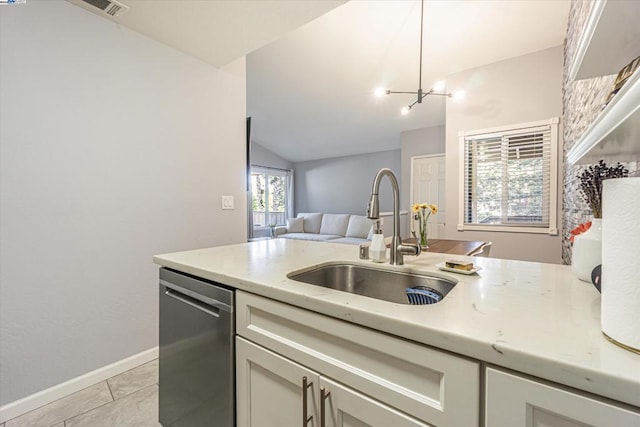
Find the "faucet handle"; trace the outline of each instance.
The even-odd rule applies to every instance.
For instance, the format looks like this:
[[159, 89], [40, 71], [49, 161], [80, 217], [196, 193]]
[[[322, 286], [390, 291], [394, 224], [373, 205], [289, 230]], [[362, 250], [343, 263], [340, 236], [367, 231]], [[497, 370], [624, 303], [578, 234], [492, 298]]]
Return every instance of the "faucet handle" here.
[[421, 247], [419, 244], [405, 243], [401, 243], [398, 247], [398, 251], [404, 255], [408, 255], [417, 256], [421, 254]]

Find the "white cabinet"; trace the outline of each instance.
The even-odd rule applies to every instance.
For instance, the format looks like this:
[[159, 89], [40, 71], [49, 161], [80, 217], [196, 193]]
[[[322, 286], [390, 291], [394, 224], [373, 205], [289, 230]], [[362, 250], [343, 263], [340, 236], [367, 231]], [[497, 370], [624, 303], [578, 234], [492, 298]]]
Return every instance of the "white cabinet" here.
[[486, 397], [486, 426], [495, 427], [514, 427], [519, 426], [526, 427], [623, 427], [640, 426], [640, 413], [577, 393], [492, 368], [487, 368], [485, 389]]
[[237, 427], [297, 427], [301, 426], [320, 427], [392, 426], [397, 427], [428, 427], [428, 425], [412, 418], [386, 405], [321, 375], [264, 348], [239, 337], [236, 339], [237, 361], [237, 388], [238, 404]]
[[325, 425], [329, 427], [356, 427], [371, 426], [416, 427], [429, 427], [424, 423], [414, 419], [377, 401], [327, 378], [320, 376], [321, 420], [323, 415], [326, 421]]
[[[313, 377], [306, 369], [321, 375], [320, 381], [331, 394], [327, 401], [327, 425], [354, 426], [409, 426], [426, 425], [442, 427], [479, 426], [480, 394], [480, 367], [478, 362], [459, 357], [412, 342], [245, 292], [236, 291], [236, 328], [238, 337], [237, 360], [237, 416], [240, 426], [285, 426], [289, 424], [260, 423], [257, 419], [277, 416], [296, 419], [295, 425], [301, 425], [300, 409], [290, 413], [289, 407], [301, 408], [302, 376]], [[281, 390], [288, 408], [277, 414], [255, 402], [259, 395], [257, 389], [274, 395]], [[264, 354], [247, 353], [243, 338], [257, 344], [270, 355], [268, 366]], [[314, 380], [308, 398], [320, 401], [318, 380]], [[266, 407], [272, 407], [271, 400], [265, 400]], [[387, 419], [397, 420], [391, 424], [381, 421]], [[350, 404], [355, 398], [359, 403], [355, 406]], [[298, 394], [297, 404], [291, 403]], [[320, 426], [317, 421], [308, 425]]]
[[[257, 346], [237, 336], [236, 341], [236, 363], [237, 427], [274, 427], [301, 426], [303, 414], [303, 400], [306, 400], [308, 413], [312, 415], [317, 413], [318, 406], [314, 403], [318, 400], [318, 377], [316, 373], [293, 362]], [[307, 398], [303, 399], [303, 381], [304, 377], [311, 386], [304, 390]], [[314, 426], [319, 424], [308, 423]]]

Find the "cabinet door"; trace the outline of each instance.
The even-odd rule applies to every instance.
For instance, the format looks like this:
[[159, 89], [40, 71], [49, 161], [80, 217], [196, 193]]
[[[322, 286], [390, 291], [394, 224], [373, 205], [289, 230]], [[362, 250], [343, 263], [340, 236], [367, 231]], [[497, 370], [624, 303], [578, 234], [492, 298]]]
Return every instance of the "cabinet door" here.
[[325, 419], [325, 425], [320, 427], [364, 427], [368, 426], [377, 427], [428, 427], [428, 424], [419, 421], [364, 395], [324, 377], [320, 377], [320, 386], [323, 390], [321, 396], [325, 393], [329, 393], [321, 404]]
[[495, 427], [600, 427], [625, 426], [640, 426], [640, 413], [620, 407], [566, 390], [497, 370], [488, 367], [486, 379], [486, 426]]
[[[236, 367], [237, 427], [298, 427], [303, 426], [316, 427], [320, 424], [317, 420], [318, 374], [276, 354], [241, 338], [236, 336]], [[303, 403], [306, 400], [307, 405], [308, 423], [303, 423]], [[306, 376], [309, 387], [303, 391], [303, 380]], [[305, 399], [303, 393], [307, 394]]]
[[236, 295], [236, 318], [237, 334], [312, 369], [327, 377], [337, 379], [343, 384], [414, 417], [440, 427], [478, 427], [480, 418], [480, 367], [478, 363], [419, 344], [343, 321], [237, 290]]

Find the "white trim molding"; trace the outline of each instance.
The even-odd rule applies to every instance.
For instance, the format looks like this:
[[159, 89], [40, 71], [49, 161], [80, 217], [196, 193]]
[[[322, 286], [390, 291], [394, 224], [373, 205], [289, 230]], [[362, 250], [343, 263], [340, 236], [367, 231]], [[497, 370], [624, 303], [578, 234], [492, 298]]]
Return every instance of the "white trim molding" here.
[[105, 366], [79, 376], [0, 407], [0, 424], [59, 399], [91, 386], [100, 382], [158, 358], [158, 346]]

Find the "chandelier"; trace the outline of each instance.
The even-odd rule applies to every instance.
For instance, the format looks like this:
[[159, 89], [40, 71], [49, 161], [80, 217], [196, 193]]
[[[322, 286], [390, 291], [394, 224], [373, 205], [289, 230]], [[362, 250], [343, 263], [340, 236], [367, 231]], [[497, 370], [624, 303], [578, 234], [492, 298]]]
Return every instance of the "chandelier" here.
[[424, 5], [424, 0], [421, 0], [420, 25], [420, 43], [419, 78], [418, 91], [394, 91], [380, 87], [375, 90], [374, 94], [378, 96], [394, 94], [407, 94], [416, 95], [417, 99], [411, 104], [402, 108], [400, 113], [406, 116], [414, 106], [421, 103], [426, 96], [433, 95], [451, 97], [458, 99], [464, 97], [464, 91], [458, 91], [454, 93], [445, 91], [445, 81], [440, 81], [436, 82], [433, 87], [426, 91], [422, 89], [422, 63], [423, 53]]

